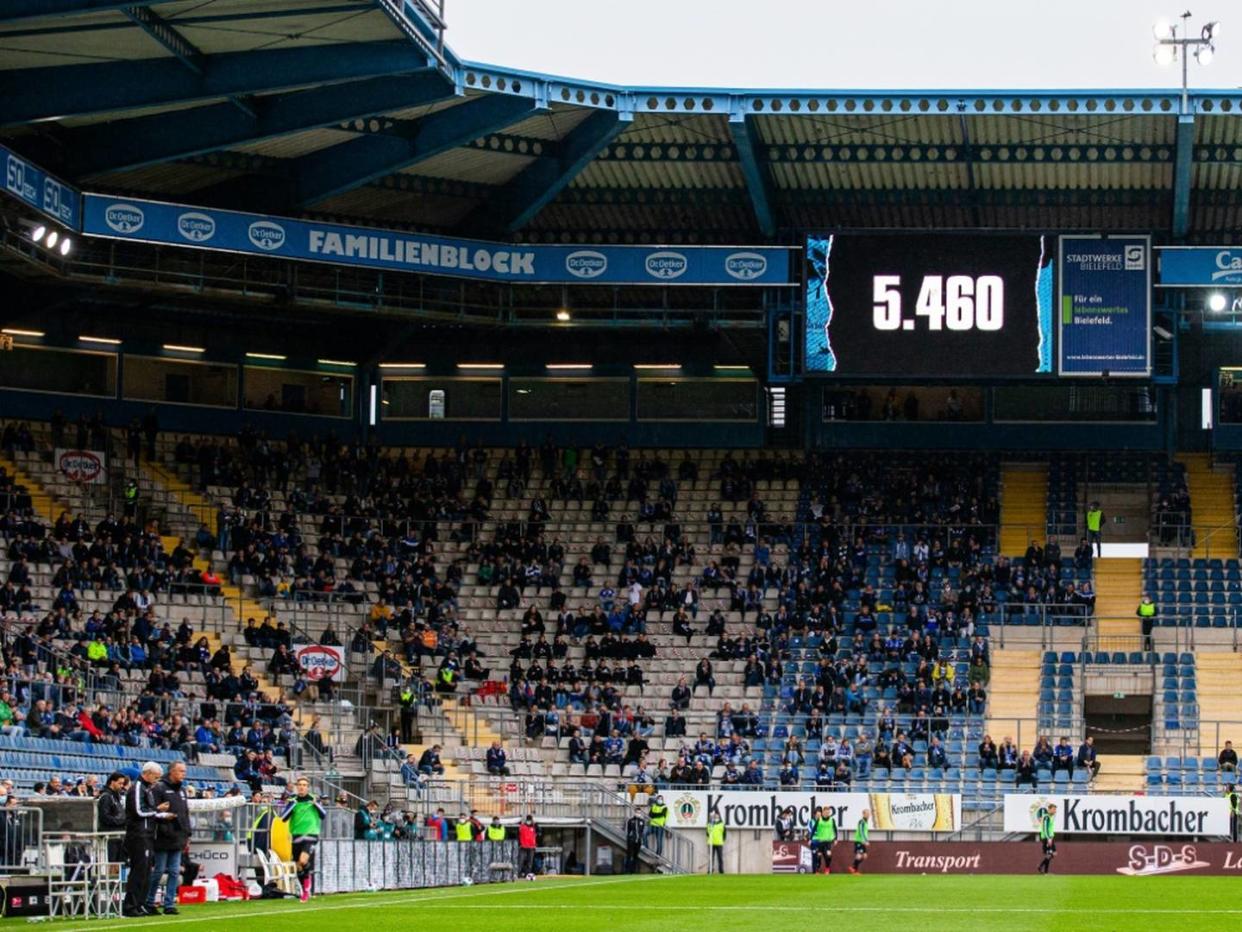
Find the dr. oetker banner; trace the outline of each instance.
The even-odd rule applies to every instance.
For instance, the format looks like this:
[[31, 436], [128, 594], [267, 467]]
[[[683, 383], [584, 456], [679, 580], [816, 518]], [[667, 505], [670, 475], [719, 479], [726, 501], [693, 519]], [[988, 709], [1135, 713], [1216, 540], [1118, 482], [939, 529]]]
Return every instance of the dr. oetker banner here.
[[362, 267], [518, 283], [763, 286], [790, 286], [789, 249], [782, 247], [744, 246], [684, 246], [528, 245], [458, 239], [212, 209], [137, 199], [88, 194], [83, 197], [83, 233], [98, 237]]

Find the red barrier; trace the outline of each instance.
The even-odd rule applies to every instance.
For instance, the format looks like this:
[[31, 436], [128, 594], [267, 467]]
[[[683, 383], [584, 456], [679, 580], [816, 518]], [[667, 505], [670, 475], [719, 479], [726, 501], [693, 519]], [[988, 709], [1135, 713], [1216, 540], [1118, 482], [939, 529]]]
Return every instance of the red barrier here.
[[[1242, 845], [1223, 843], [1161, 842], [1111, 843], [1066, 840], [1057, 842], [1058, 852], [1052, 866], [1052, 873], [1075, 874], [1150, 876], [1167, 874], [1242, 875]], [[862, 868], [863, 873], [907, 874], [1034, 874], [1042, 856], [1038, 841], [1024, 842], [908, 842], [877, 842], [870, 845], [868, 857]], [[835, 846], [832, 858], [832, 873], [843, 872], [853, 863], [854, 845], [842, 840]]]

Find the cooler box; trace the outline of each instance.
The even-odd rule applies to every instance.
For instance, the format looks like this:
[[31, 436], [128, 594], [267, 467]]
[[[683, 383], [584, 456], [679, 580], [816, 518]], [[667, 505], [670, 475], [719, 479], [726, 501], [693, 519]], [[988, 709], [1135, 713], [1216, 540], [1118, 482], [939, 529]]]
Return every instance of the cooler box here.
[[180, 905], [195, 904], [201, 904], [207, 902], [207, 892], [205, 887], [194, 885], [196, 886], [179, 886], [177, 900]]

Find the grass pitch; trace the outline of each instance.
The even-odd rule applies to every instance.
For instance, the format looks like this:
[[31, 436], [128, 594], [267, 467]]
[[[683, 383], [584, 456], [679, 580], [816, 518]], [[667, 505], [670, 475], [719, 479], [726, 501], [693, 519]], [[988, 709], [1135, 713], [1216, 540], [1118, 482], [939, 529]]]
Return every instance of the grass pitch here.
[[[921, 932], [970, 929], [1017, 930], [1083, 928], [1094, 930], [1185, 930], [1236, 927], [1242, 916], [1238, 879], [1227, 877], [919, 876], [835, 875], [829, 876], [600, 877], [321, 897], [304, 904], [292, 900], [212, 904], [183, 908], [180, 916], [101, 922], [56, 923], [47, 929], [198, 929], [228, 932], [303, 932], [409, 928], [519, 932], [526, 930], [665, 932], [672, 930], [784, 930], [813, 927], [914, 928]], [[15, 930], [20, 919], [1, 924]]]

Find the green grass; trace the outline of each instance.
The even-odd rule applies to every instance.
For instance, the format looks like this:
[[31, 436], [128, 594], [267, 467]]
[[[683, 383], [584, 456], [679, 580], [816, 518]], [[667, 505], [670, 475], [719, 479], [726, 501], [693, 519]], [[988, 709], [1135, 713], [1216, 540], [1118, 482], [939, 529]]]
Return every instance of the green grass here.
[[[913, 876], [735, 876], [560, 879], [419, 891], [401, 891], [316, 898], [306, 905], [292, 900], [217, 904], [184, 908], [180, 916], [106, 923], [57, 923], [47, 929], [119, 929], [172, 928], [277, 932], [371, 929], [420, 929], [563, 932], [646, 932], [831, 928], [900, 928], [923, 932], [971, 929], [1001, 930], [1078, 929], [1100, 932], [1158, 929], [1168, 932], [1236, 927], [1242, 916], [1238, 879], [1229, 877]], [[0, 924], [11, 928], [22, 919]]]

